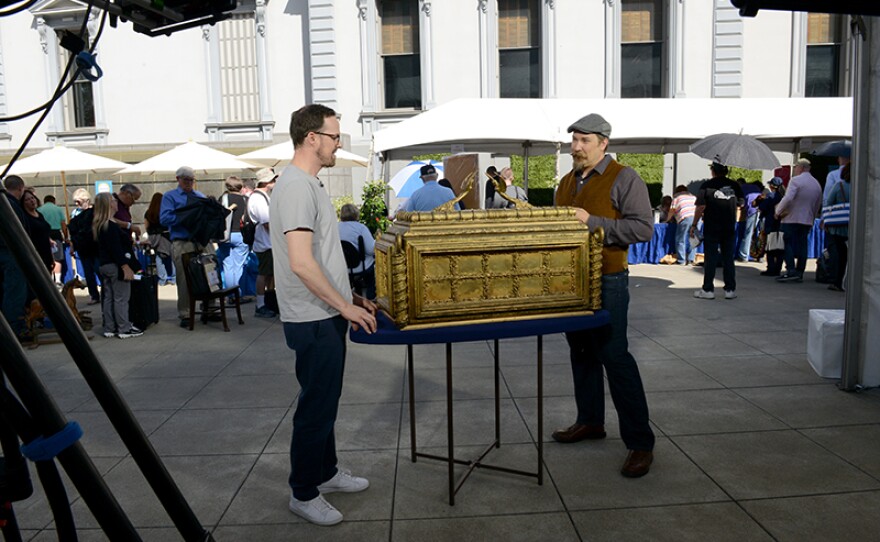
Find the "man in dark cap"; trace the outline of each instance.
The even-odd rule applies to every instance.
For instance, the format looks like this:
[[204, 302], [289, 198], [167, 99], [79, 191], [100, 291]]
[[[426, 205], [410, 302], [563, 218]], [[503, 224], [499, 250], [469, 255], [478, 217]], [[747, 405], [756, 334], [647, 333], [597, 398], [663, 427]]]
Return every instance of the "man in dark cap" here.
[[688, 235], [693, 237], [699, 220], [703, 218], [704, 270], [704, 278], [702, 288], [694, 292], [694, 297], [700, 299], [715, 299], [714, 282], [719, 255], [723, 266], [724, 296], [728, 300], [736, 298], [735, 264], [737, 209], [744, 205], [744, 196], [740, 184], [728, 178], [728, 167], [714, 161], [710, 166], [712, 178], [701, 185], [697, 196], [694, 220]]
[[[450, 189], [441, 185], [437, 182], [439, 176], [434, 166], [430, 164], [420, 167], [420, 176], [424, 184], [412, 194], [402, 207], [401, 211], [430, 211], [439, 206], [455, 198], [454, 192]], [[456, 202], [455, 209], [460, 210], [459, 206]]]
[[556, 431], [552, 436], [557, 442], [572, 443], [587, 439], [605, 439], [604, 418], [605, 413], [603, 367], [618, 416], [621, 436], [629, 452], [620, 473], [627, 477], [639, 477], [648, 473], [653, 460], [654, 435], [649, 425], [648, 406], [636, 361], [628, 350], [627, 331], [629, 294], [628, 289], [628, 245], [648, 241], [653, 235], [653, 216], [646, 184], [633, 169], [620, 164], [606, 154], [611, 125], [599, 114], [589, 114], [571, 125], [567, 130], [572, 134], [571, 153], [574, 160], [574, 169], [563, 177], [556, 194], [556, 206], [574, 206], [577, 218], [591, 229], [602, 227], [605, 233], [602, 270], [602, 308], [610, 312], [610, 324], [604, 328], [566, 333], [569, 342], [578, 418], [570, 427]]

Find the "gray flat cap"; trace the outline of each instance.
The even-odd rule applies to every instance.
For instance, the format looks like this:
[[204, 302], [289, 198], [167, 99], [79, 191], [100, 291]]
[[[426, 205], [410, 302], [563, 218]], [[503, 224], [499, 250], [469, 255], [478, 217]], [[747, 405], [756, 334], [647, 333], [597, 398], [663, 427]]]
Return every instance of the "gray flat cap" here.
[[600, 134], [606, 137], [610, 137], [611, 129], [611, 125], [600, 115], [593, 113], [580, 119], [568, 127], [568, 133], [575, 132], [575, 131], [586, 134], [593, 133]]

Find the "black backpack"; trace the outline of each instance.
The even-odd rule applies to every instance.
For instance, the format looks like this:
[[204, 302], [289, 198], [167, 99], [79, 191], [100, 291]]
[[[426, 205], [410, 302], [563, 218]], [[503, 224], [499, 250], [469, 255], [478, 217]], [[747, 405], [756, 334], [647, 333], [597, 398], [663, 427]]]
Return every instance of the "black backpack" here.
[[93, 215], [93, 207], [83, 211], [75, 217], [71, 219], [68, 225], [68, 232], [70, 240], [76, 252], [82, 257], [97, 257], [99, 251], [98, 244], [93, 235], [92, 229]]

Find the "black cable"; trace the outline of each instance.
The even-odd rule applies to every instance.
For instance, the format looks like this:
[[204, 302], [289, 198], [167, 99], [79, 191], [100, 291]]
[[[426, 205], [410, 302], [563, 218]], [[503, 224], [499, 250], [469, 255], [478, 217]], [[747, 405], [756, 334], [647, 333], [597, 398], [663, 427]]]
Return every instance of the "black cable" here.
[[38, 2], [40, 0], [30, 0], [24, 4], [14, 8], [11, 8], [5, 11], [0, 11], [0, 17], [2, 17], [16, 14], [29, 8]]
[[[29, 111], [16, 115], [5, 117], [0, 117], [0, 122], [11, 122], [23, 119], [44, 110], [46, 108], [51, 108], [58, 99], [73, 86], [78, 75], [78, 71], [74, 76], [66, 85], [60, 86], [67, 76], [72, 62], [76, 59], [71, 55], [63, 75], [59, 81], [59, 85], [51, 98], [45, 103]], [[108, 12], [104, 10], [98, 32], [93, 42], [89, 52], [93, 53], [95, 47], [103, 32]], [[84, 34], [86, 26], [82, 26], [80, 34], [81, 38]], [[87, 23], [90, 10], [86, 15], [83, 23]], [[92, 7], [92, 3], [89, 3], [89, 11]]]
[[[54, 105], [63, 94], [75, 81], [81, 70], [77, 69], [74, 73], [69, 83], [65, 86], [63, 82], [69, 74], [75, 59], [75, 55], [70, 55], [65, 71], [61, 78], [52, 99], [23, 141], [22, 144], [13, 156], [0, 176], [0, 178], [5, 178], [10, 169], [24, 151], [37, 130], [48, 115]], [[98, 32], [88, 52], [93, 53], [103, 32], [107, 15], [106, 9], [103, 13]], [[88, 20], [93, 6], [91, 1], [90, 1], [80, 29], [79, 36], [82, 40], [86, 33]]]

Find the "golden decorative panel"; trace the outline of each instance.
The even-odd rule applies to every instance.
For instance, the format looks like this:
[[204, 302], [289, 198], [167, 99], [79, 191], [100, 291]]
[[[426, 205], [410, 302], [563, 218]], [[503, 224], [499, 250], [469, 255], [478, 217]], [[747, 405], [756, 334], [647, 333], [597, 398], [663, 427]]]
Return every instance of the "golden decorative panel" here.
[[399, 213], [394, 223], [376, 242], [377, 303], [401, 327], [425, 327], [473, 322], [500, 321], [546, 315], [586, 314], [601, 307], [601, 258], [603, 235], [601, 229], [592, 233], [575, 218], [572, 208], [523, 208], [519, 209], [503, 209]]

